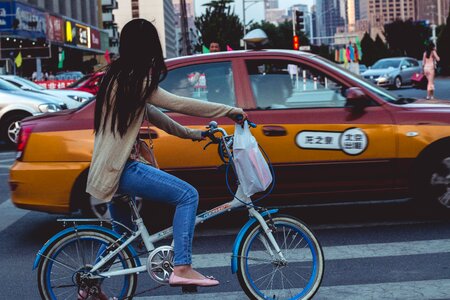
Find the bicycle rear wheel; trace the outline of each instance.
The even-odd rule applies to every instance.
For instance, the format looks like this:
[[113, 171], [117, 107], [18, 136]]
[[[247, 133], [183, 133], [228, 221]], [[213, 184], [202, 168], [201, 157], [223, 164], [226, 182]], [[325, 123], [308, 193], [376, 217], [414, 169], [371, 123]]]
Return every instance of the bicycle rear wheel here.
[[242, 288], [250, 299], [310, 299], [317, 291], [322, 280], [324, 269], [324, 261], [322, 249], [314, 234], [300, 221], [292, 217], [280, 215], [271, 219], [276, 230], [273, 235], [286, 261], [281, 261], [273, 248], [260, 224], [256, 222], [247, 232], [243, 238], [239, 248], [238, 270], [237, 275]]
[[[109, 245], [115, 244], [108, 249], [119, 246], [114, 236], [105, 233], [94, 229], [82, 229], [75, 232], [69, 232], [62, 236], [49, 247], [41, 259], [38, 270], [38, 286], [42, 299], [100, 299], [105, 296], [109, 299], [131, 299], [134, 294], [137, 284], [137, 274], [114, 276], [107, 278], [100, 278], [96, 275], [103, 271], [110, 271], [121, 270], [135, 267], [136, 263], [129, 250], [126, 248], [122, 250], [99, 270], [91, 274], [90, 271], [100, 256], [105, 256]], [[90, 293], [95, 297], [89, 298]]]

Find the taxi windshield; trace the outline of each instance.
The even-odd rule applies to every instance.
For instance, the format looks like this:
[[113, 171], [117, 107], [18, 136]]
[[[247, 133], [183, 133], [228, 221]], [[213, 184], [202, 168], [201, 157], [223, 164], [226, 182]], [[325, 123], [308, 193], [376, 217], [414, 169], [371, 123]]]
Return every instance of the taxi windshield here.
[[396, 95], [365, 80], [359, 76], [353, 73], [337, 64], [323, 58], [316, 56], [313, 59], [332, 68], [332, 69], [356, 82], [360, 85], [367, 89], [376, 94], [385, 101], [396, 104], [400, 104], [399, 100], [401, 99]]

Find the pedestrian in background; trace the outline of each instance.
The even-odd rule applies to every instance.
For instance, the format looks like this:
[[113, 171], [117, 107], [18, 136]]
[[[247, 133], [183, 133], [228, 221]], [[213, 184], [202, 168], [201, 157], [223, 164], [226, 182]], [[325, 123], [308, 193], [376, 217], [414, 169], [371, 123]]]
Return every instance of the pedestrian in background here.
[[220, 44], [218, 42], [214, 41], [213, 40], [210, 44], [210, 45], [209, 49], [210, 53], [216, 52], [220, 52], [221, 51], [220, 46]]
[[426, 50], [423, 55], [423, 71], [428, 81], [427, 90], [427, 95], [426, 99], [428, 100], [434, 98], [434, 91], [435, 89], [434, 82], [436, 65], [439, 60], [440, 62], [440, 59], [436, 52], [434, 43], [430, 42], [427, 46]]
[[[241, 124], [246, 118], [246, 113], [241, 109], [221, 104], [177, 96], [159, 88], [159, 82], [164, 79], [166, 72], [163, 54], [156, 28], [151, 22], [143, 19], [133, 19], [122, 28], [119, 49], [120, 56], [109, 65], [100, 85], [96, 101], [94, 122], [95, 142], [87, 184], [87, 192], [96, 198], [108, 203], [115, 193], [130, 195], [171, 204], [177, 207], [173, 221], [174, 253], [174, 269], [168, 280], [171, 285], [188, 285], [211, 286], [219, 284], [217, 280], [202, 275], [192, 268], [192, 244], [198, 200], [198, 191], [189, 184], [174, 176], [150, 165], [137, 161], [134, 157], [138, 155], [137, 147], [139, 131], [144, 119], [144, 113], [151, 123], [170, 134], [187, 139], [202, 140], [205, 134], [200, 130], [187, 128], [176, 122], [160, 111], [157, 107], [180, 113], [207, 118], [226, 116]], [[131, 222], [129, 212], [121, 210], [113, 201], [110, 205], [111, 216], [115, 220], [129, 226]], [[80, 298], [85, 291], [80, 291]]]

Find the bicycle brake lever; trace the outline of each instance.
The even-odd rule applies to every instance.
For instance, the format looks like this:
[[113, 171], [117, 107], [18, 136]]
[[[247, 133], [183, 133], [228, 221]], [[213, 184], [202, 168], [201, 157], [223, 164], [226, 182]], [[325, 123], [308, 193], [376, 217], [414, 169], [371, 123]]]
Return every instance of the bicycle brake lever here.
[[207, 150], [205, 149], [210, 145], [214, 143], [211, 141], [207, 143], [203, 148], [203, 150]]

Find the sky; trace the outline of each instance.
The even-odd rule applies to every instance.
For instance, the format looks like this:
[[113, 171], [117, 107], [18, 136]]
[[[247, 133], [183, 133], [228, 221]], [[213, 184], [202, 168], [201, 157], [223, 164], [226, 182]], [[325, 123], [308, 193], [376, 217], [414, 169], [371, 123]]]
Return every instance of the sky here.
[[[246, 8], [245, 15], [247, 24], [252, 18], [254, 22], [258, 22], [264, 19], [264, 9], [263, 0], [260, 2], [254, 4], [249, 1], [256, 1], [254, 0], [246, 0], [245, 4]], [[310, 6], [313, 4], [313, 0], [279, 0], [279, 8], [284, 8], [286, 9], [296, 4], [306, 4]], [[194, 0], [195, 4], [195, 12], [196, 16], [200, 15], [204, 12], [205, 8], [201, 5], [211, 2], [210, 0]], [[242, 8], [243, 0], [235, 0], [235, 13], [243, 20], [242, 13]]]

